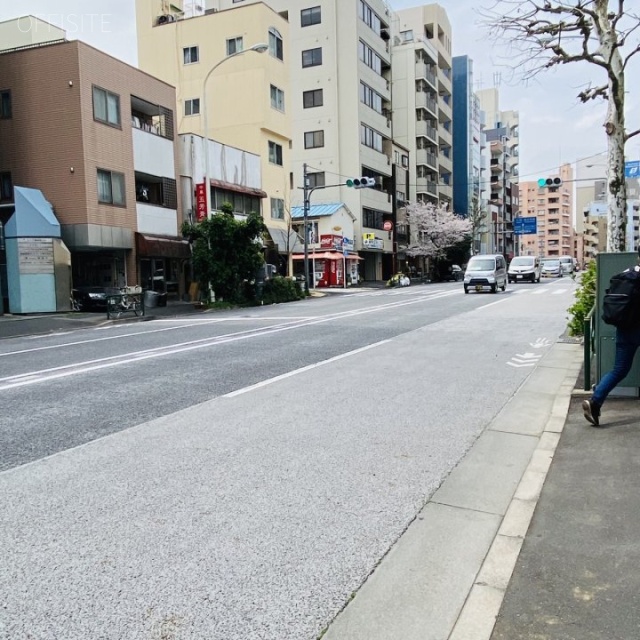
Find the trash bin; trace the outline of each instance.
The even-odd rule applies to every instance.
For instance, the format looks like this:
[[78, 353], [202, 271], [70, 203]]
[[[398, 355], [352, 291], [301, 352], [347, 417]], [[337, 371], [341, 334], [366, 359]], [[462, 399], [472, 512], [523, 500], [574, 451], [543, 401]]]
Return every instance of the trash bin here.
[[167, 299], [168, 295], [166, 292], [162, 293], [156, 292], [157, 298], [157, 306], [160, 307], [166, 307], [167, 305]]
[[[152, 290], [146, 290], [144, 293], [144, 304], [145, 308], [151, 308], [159, 306], [159, 302], [160, 294]], [[166, 304], [166, 298], [165, 300], [165, 306]]]

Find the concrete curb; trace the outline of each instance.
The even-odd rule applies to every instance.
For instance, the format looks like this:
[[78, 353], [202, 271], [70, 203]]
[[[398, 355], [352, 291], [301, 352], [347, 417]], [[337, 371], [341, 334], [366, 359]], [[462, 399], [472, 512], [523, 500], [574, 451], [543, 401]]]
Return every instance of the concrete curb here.
[[503, 600], [517, 561], [562, 433], [577, 377], [574, 367], [567, 371], [565, 379], [559, 390], [543, 432], [521, 479], [499, 529], [448, 640], [490, 640]]

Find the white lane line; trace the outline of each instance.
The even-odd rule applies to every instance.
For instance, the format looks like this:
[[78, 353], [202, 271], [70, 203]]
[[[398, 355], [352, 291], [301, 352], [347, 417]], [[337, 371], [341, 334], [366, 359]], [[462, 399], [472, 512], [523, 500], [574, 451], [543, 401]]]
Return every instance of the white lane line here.
[[[260, 321], [265, 321], [310, 320], [317, 318], [319, 316], [283, 316], [279, 317], [261, 316], [243, 316], [241, 317], [232, 317], [217, 319], [214, 322], [241, 321], [249, 321], [253, 320]], [[153, 323], [194, 322], [194, 325], [211, 323], [212, 321], [206, 318], [202, 318], [194, 321], [192, 318], [180, 318], [176, 317], [174, 318], [158, 318], [152, 321]]]
[[[0, 386], [0, 391], [75, 375], [140, 361], [219, 345], [246, 339], [265, 336], [276, 333], [342, 319], [348, 319], [361, 315], [424, 302], [426, 298], [413, 299], [415, 300], [389, 303], [370, 308], [337, 313], [310, 321], [304, 321], [295, 323], [275, 325], [271, 327], [253, 329], [215, 337], [210, 337], [169, 346], [165, 346], [72, 364], [0, 378], [0, 382], [7, 382]], [[429, 299], [451, 296], [453, 292], [434, 296]]]
[[547, 288], [542, 288], [544, 289], [537, 289], [537, 290], [532, 292], [532, 295], [537, 295], [549, 293], [551, 292], [551, 290]]
[[563, 289], [558, 289], [553, 291], [552, 294], [554, 295], [558, 295], [563, 293], [567, 291], [567, 289], [561, 288]]
[[[186, 328], [190, 326], [200, 326], [205, 323], [199, 322], [197, 324], [189, 325], [183, 325], [172, 327], [166, 327], [159, 329], [144, 330], [111, 336], [81, 340], [53, 345], [49, 345], [36, 347], [14, 351], [0, 353], [0, 357], [22, 354], [32, 352], [42, 351], [78, 345], [95, 343], [110, 340], [120, 339], [122, 338], [143, 336]], [[210, 324], [218, 323], [222, 321], [221, 319], [216, 319], [208, 322]], [[108, 328], [116, 328], [110, 325]], [[43, 336], [32, 336], [35, 338]]]
[[476, 311], [488, 308], [507, 301], [509, 297], [505, 297], [505, 298], [500, 299], [482, 306], [478, 307], [475, 309]]
[[221, 397], [230, 398], [261, 388], [279, 381], [319, 367], [363, 352], [377, 347], [392, 341], [388, 339], [369, 345], [333, 357], [277, 376], [226, 394]]

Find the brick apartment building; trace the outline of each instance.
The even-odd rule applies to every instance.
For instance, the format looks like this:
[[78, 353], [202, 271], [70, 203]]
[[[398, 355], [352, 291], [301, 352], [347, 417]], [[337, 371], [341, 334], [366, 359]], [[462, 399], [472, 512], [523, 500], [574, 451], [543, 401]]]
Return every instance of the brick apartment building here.
[[[178, 150], [174, 133], [175, 88], [80, 41], [59, 40], [0, 51], [0, 91], [3, 107], [0, 123], [0, 150], [1, 204], [10, 204], [14, 185], [39, 189], [51, 204], [61, 228], [63, 241], [71, 252], [73, 286], [89, 285], [110, 286], [139, 285], [178, 296], [185, 292], [189, 247], [179, 234], [182, 217], [177, 170]], [[3, 207], [3, 218], [6, 223], [8, 207]]]

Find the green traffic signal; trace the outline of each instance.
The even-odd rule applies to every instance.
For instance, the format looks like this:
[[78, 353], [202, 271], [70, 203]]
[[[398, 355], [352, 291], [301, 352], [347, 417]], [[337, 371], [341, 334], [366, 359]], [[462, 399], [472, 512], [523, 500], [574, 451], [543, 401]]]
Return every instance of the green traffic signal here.
[[354, 180], [352, 179], [347, 179], [346, 182], [346, 186], [350, 187], [354, 187]]
[[550, 177], [548, 178], [539, 178], [537, 182], [539, 188], [554, 187], [559, 187], [562, 183], [562, 179], [559, 177]]

